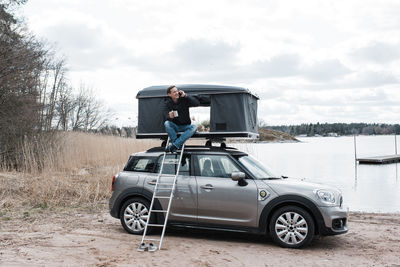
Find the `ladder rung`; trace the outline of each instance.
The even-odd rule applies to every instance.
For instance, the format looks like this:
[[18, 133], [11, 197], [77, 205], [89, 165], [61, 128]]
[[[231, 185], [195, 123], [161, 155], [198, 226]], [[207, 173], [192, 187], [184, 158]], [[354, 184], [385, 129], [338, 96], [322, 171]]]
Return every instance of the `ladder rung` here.
[[173, 185], [175, 183], [158, 183], [158, 185]]
[[163, 212], [167, 212], [167, 210], [151, 210], [151, 212], [158, 212], [162, 213]]
[[155, 239], [149, 238], [145, 238], [142, 240], [153, 241], [161, 241], [161, 239]]
[[167, 199], [172, 198], [169, 196], [154, 196], [154, 198]]
[[157, 190], [170, 190], [174, 188], [175, 187], [164, 187], [160, 188], [157, 188]]
[[154, 227], [162, 227], [165, 225], [161, 224], [163, 225], [159, 224], [147, 224], [147, 226]]

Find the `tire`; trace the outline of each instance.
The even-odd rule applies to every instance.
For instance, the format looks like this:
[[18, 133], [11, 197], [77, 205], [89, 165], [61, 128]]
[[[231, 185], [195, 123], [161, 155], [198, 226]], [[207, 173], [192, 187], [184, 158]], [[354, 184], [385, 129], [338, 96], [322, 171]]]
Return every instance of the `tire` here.
[[313, 219], [309, 213], [303, 209], [299, 207], [295, 206], [286, 206], [281, 208], [274, 212], [271, 218], [269, 225], [269, 232], [274, 242], [280, 246], [286, 248], [300, 248], [308, 245], [312, 240], [314, 236], [314, 230], [315, 228]]
[[[142, 235], [144, 231], [148, 218], [150, 206], [150, 202], [142, 198], [131, 198], [124, 202], [121, 208], [120, 213], [120, 220], [123, 227], [127, 232], [131, 234]], [[151, 227], [149, 227], [147, 232], [150, 233]]]

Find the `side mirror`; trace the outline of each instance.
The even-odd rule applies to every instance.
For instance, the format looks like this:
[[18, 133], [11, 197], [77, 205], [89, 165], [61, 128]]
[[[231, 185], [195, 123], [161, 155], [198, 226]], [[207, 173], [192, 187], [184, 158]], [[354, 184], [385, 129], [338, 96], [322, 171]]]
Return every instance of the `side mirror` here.
[[245, 178], [245, 173], [241, 172], [232, 172], [231, 177], [232, 180], [235, 181], [239, 181]]

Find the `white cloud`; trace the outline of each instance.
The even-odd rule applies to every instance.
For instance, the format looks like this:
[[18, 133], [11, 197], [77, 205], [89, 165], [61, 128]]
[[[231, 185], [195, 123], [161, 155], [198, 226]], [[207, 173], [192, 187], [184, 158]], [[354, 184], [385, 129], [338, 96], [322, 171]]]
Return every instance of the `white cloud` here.
[[117, 43], [113, 42], [112, 36], [108, 35], [104, 29], [98, 26], [92, 27], [74, 22], [62, 23], [50, 26], [43, 30], [43, 34], [50, 40], [57, 40], [57, 44], [67, 56], [69, 65], [71, 70], [87, 71], [88, 70], [95, 71], [102, 68], [112, 68], [115, 66], [120, 66], [131, 56], [129, 50]]
[[58, 44], [61, 54], [65, 54], [71, 68], [70, 81], [76, 85], [82, 81], [98, 89], [99, 94], [127, 121], [130, 106], [134, 115], [137, 111], [136, 93], [140, 89], [154, 84], [213, 83], [243, 86], [251, 89], [260, 95], [259, 114], [268, 124], [279, 124], [313, 122], [363, 121], [368, 122], [398, 122], [398, 108], [394, 103], [400, 100], [399, 84], [400, 70], [400, 2], [393, 0], [377, 1], [373, 0], [325, 1], [312, 0], [298, 1], [291, 0], [275, 1], [249, 0], [227, 1], [195, 0], [145, 1], [134, 0], [96, 1], [62, 0], [30, 0], [23, 8], [24, 15], [28, 17], [28, 26], [39, 36]]
[[189, 70], [207, 71], [210, 68], [216, 69], [229, 68], [234, 64], [236, 55], [239, 51], [239, 47], [235, 46], [222, 42], [212, 42], [202, 39], [197, 40], [191, 39], [177, 45], [172, 53], [171, 57], [176, 59], [179, 65], [184, 68], [189, 68]]
[[351, 70], [344, 66], [339, 60], [335, 59], [333, 60], [327, 60], [313, 63], [313, 65], [308, 67], [304, 67], [303, 73], [307, 78], [321, 82], [329, 82], [334, 79], [342, 79], [346, 74], [350, 74]]
[[351, 56], [352, 56], [356, 59], [363, 61], [371, 62], [379, 64], [383, 64], [398, 60], [400, 59], [400, 43], [394, 44], [386, 43], [379, 41], [377, 41], [372, 43], [353, 52]]

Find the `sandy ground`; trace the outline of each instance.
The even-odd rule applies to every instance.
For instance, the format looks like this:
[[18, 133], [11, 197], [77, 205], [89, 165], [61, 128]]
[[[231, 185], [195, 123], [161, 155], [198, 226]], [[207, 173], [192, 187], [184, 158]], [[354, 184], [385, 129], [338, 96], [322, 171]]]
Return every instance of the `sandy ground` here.
[[348, 234], [337, 236], [317, 238], [307, 248], [299, 250], [278, 248], [269, 238], [253, 235], [197, 230], [184, 230], [172, 229], [166, 232], [163, 250], [155, 252], [137, 252], [140, 236], [130, 235], [125, 232], [117, 219], [112, 218], [104, 206], [96, 211], [88, 211], [81, 208], [55, 211], [37, 209], [26, 211], [0, 212], [0, 266], [194, 266], [386, 266], [400, 266], [400, 214], [351, 214], [349, 224], [350, 230]]

